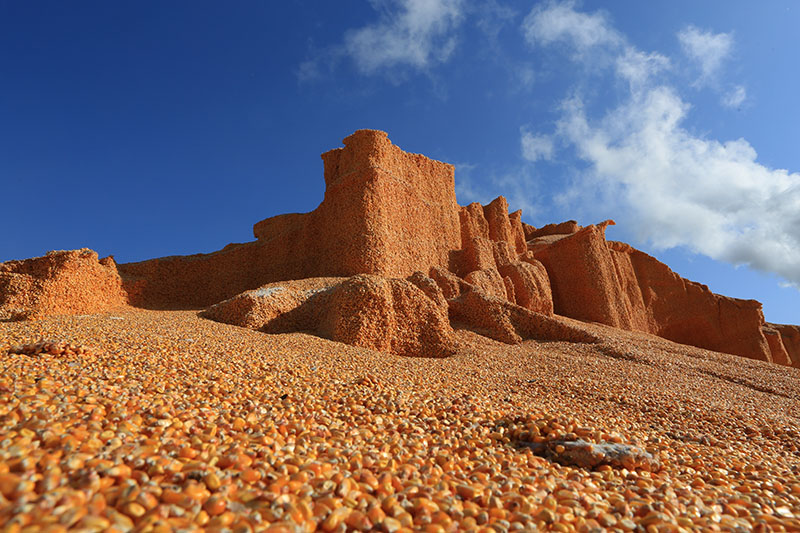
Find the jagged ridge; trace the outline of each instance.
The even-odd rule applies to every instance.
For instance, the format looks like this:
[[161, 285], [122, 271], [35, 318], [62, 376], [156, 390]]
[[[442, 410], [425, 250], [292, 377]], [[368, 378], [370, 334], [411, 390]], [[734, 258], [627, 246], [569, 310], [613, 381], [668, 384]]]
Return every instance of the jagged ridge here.
[[[291, 316], [308, 325], [307, 313], [320, 318], [316, 327], [295, 326], [335, 340], [407, 355], [446, 355], [452, 352], [450, 319], [503, 342], [519, 342], [528, 338], [592, 342], [592, 336], [559, 316], [654, 334], [673, 341], [800, 368], [800, 327], [765, 324], [760, 302], [717, 296], [704, 285], [683, 279], [659, 261], [626, 244], [605, 240], [605, 229], [613, 220], [581, 228], [574, 220], [537, 229], [521, 222], [521, 211], [511, 213], [503, 196], [485, 206], [475, 203], [462, 207], [455, 202], [454, 166], [405, 152], [391, 143], [384, 131], [360, 130], [343, 140], [345, 146], [323, 153], [326, 193], [321, 205], [311, 213], [279, 215], [254, 225], [255, 242], [229, 245], [217, 252], [115, 265], [112, 259], [100, 263], [90, 250], [77, 253], [80, 258], [31, 275], [43, 259], [0, 264], [0, 310], [17, 318], [56, 313], [86, 313], [125, 303], [146, 308], [203, 308], [216, 304], [205, 316], [267, 331], [293, 331]], [[257, 298], [247, 291], [266, 285], [310, 278], [340, 278], [322, 299]]]

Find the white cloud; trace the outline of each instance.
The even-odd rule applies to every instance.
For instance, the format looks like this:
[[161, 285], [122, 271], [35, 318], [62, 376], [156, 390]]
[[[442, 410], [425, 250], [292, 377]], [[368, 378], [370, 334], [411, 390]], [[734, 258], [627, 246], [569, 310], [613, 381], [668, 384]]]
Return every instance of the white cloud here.
[[723, 96], [721, 102], [725, 107], [734, 108], [739, 108], [743, 104], [745, 100], [747, 95], [746, 90], [743, 86], [737, 86]]
[[475, 24], [481, 31], [485, 35], [491, 46], [496, 46], [499, 35], [506, 25], [514, 19], [517, 14], [513, 9], [494, 0], [483, 0], [472, 6], [476, 20]]
[[678, 33], [678, 38], [685, 54], [700, 66], [701, 75], [697, 82], [701, 86], [714, 81], [724, 61], [731, 53], [733, 46], [733, 36], [729, 33], [719, 33], [715, 34], [709, 31], [703, 31], [691, 25]]
[[301, 63], [296, 70], [295, 73], [300, 82], [305, 82], [319, 78], [320, 75], [318, 62], [314, 60], [306, 60]]
[[352, 58], [362, 73], [371, 74], [381, 69], [402, 66], [424, 69], [433, 64], [446, 61], [455, 49], [456, 39], [454, 32], [461, 22], [463, 14], [462, 0], [391, 0], [377, 3], [376, 7], [382, 8], [383, 14], [376, 23], [357, 29], [348, 31], [345, 35], [344, 48], [345, 53]]
[[536, 5], [524, 20], [523, 25], [523, 30], [526, 40], [531, 44], [541, 44], [546, 45], [558, 42], [566, 44], [580, 54], [584, 53], [594, 47], [620, 44], [622, 40], [621, 36], [611, 27], [605, 16], [601, 13], [588, 14], [575, 11], [573, 2], [558, 3], [551, 1]]
[[645, 53], [627, 45], [624, 54], [617, 57], [616, 64], [616, 71], [619, 76], [628, 81], [632, 90], [638, 90], [654, 76], [660, 72], [670, 68], [670, 62], [668, 58], [658, 53]]
[[[619, 102], [599, 115], [590, 112], [591, 104], [580, 94], [564, 101], [555, 136], [572, 149], [587, 167], [571, 188], [556, 198], [607, 217], [621, 219], [644, 240], [659, 248], [682, 246], [716, 259], [779, 275], [796, 287], [800, 287], [800, 173], [767, 167], [757, 161], [757, 151], [744, 139], [721, 141], [695, 134], [685, 125], [692, 106], [682, 99], [675, 88], [656, 80], [654, 74], [669, 67], [669, 59], [658, 54], [647, 54], [625, 44], [623, 49], [616, 45], [627, 41], [621, 36], [612, 42], [606, 38], [606, 51], [616, 53], [613, 74], [630, 85]], [[705, 33], [691, 27], [682, 33], [686, 51], [700, 63], [704, 76], [714, 76], [731, 47], [730, 35]], [[549, 4], [549, 9], [558, 11], [564, 20], [596, 20], [599, 15], [571, 14], [573, 3]], [[747, 96], [743, 87], [737, 87], [725, 99], [739, 106]], [[617, 35], [606, 23], [604, 34]], [[521, 143], [525, 141], [527, 131], [521, 130]]]
[[599, 188], [619, 194], [609, 208], [622, 208], [630, 219], [635, 219], [641, 237], [661, 249], [683, 245], [716, 259], [738, 264], [746, 264], [763, 271], [773, 272], [796, 284], [800, 283], [800, 175], [758, 164], [756, 150], [744, 139], [723, 142], [697, 137], [682, 126], [690, 108], [670, 88], [660, 86], [630, 100], [598, 121], [590, 121], [579, 101], [573, 101], [565, 107], [565, 113], [558, 131], [575, 146], [580, 157], [590, 165], [593, 181], [583, 183], [586, 195], [596, 195]]
[[540, 160], [551, 160], [554, 152], [554, 146], [552, 138], [547, 135], [537, 135], [532, 133], [524, 128], [521, 128], [521, 149], [523, 157], [527, 160], [533, 162]]

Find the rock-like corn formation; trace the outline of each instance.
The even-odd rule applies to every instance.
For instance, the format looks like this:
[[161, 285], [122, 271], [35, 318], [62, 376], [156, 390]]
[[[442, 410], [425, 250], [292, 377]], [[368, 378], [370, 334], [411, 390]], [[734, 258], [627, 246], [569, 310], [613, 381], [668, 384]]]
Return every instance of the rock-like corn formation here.
[[45, 256], [25, 260], [0, 263], [0, 319], [25, 320], [56, 314], [79, 314], [99, 312], [127, 305], [127, 295], [123, 288], [113, 257], [99, 259], [96, 252], [85, 248], [80, 250], [48, 252]]
[[[605, 241], [604, 224], [582, 228], [573, 221], [537, 229], [523, 224], [502, 197], [487, 205], [456, 206], [452, 166], [399, 150], [382, 132], [360, 131], [345, 140], [345, 147], [324, 154], [327, 197], [314, 213], [278, 216], [255, 225], [256, 242], [229, 246], [213, 254], [166, 258], [119, 267], [86, 249], [0, 265], [0, 533], [88, 531], [383, 532], [637, 531], [651, 533], [693, 531], [800, 531], [800, 374], [765, 361], [798, 366], [799, 328], [764, 323], [758, 302], [727, 299], [676, 275], [664, 265], [626, 245]], [[201, 316], [194, 311], [143, 311], [124, 303], [153, 308], [209, 307]]]
[[[717, 296], [705, 286], [681, 278], [662, 263], [624, 243], [606, 242], [605, 229], [613, 220], [581, 228], [574, 220], [537, 229], [521, 221], [521, 211], [509, 213], [508, 202], [501, 196], [484, 206], [475, 203], [462, 207], [456, 204], [454, 166], [407, 152], [392, 144], [385, 132], [360, 129], [343, 140], [345, 146], [322, 154], [326, 190], [323, 202], [311, 213], [278, 215], [254, 224], [255, 242], [232, 244], [212, 254], [167, 257], [117, 266], [111, 257], [99, 260], [92, 250], [53, 252], [42, 258], [0, 263], [0, 319], [22, 320], [57, 314], [80, 314], [98, 312], [127, 304], [152, 309], [204, 308], [225, 302], [231, 315], [230, 302], [247, 307], [250, 292], [278, 282], [371, 275], [375, 285], [401, 286], [417, 272], [432, 275], [444, 293], [465, 283], [474, 289], [458, 302], [448, 296], [448, 311], [495, 338], [514, 343], [527, 338], [558, 340], [581, 337], [581, 333], [547, 317], [558, 315], [657, 335], [677, 342], [800, 368], [800, 338], [795, 327], [765, 324], [760, 302]], [[448, 356], [453, 350], [448, 339], [450, 325], [423, 311], [416, 317], [384, 320], [384, 313], [368, 305], [358, 313], [374, 313], [373, 318], [360, 320], [352, 331], [313, 326], [301, 328], [340, 341], [411, 355]], [[292, 314], [310, 317], [305, 305], [279, 319], [272, 317], [269, 328], [286, 332]], [[320, 315], [331, 317], [354, 302], [341, 301]], [[377, 305], [397, 317], [410, 314], [389, 303]]]

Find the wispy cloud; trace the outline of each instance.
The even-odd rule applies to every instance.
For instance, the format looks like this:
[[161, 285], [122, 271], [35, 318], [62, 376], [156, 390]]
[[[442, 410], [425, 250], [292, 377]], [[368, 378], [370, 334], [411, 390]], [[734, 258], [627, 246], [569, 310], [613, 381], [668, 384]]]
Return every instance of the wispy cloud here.
[[740, 108], [747, 96], [746, 90], [743, 86], [739, 85], [726, 90], [720, 80], [724, 64], [730, 57], [734, 49], [735, 42], [732, 33], [716, 33], [702, 30], [690, 24], [677, 34], [683, 52], [698, 69], [699, 73], [693, 84], [697, 88], [708, 87], [720, 94], [720, 102], [724, 107], [733, 108]]
[[534, 162], [540, 160], [550, 160], [554, 152], [554, 146], [553, 139], [547, 135], [538, 135], [531, 132], [525, 128], [521, 128], [521, 149], [523, 158], [529, 161]]
[[531, 65], [522, 63], [522, 64], [515, 65], [512, 71], [512, 82], [514, 86], [523, 89], [528, 89], [533, 86], [536, 80], [536, 72]]
[[457, 32], [465, 17], [464, 0], [371, 0], [372, 7], [380, 14], [375, 22], [345, 31], [342, 42], [314, 52], [296, 68], [295, 73], [301, 83], [321, 77], [323, 72], [332, 70], [344, 60], [351, 60], [359, 72], [365, 75], [388, 74], [390, 78], [396, 79], [409, 71], [428, 71], [432, 66], [448, 61], [458, 44]]
[[455, 48], [457, 42], [454, 31], [462, 21], [462, 0], [396, 0], [377, 4], [382, 8], [382, 14], [377, 22], [360, 28], [348, 31], [344, 38], [344, 50], [362, 73], [371, 74], [381, 69], [402, 66], [424, 69], [433, 64], [446, 61]]
[[700, 69], [700, 76], [696, 83], [703, 85], [715, 81], [723, 63], [730, 56], [733, 46], [733, 36], [729, 33], [714, 33], [710, 31], [704, 31], [694, 26], [690, 25], [678, 33], [678, 39], [684, 52]]
[[737, 86], [723, 96], [721, 102], [725, 107], [734, 108], [740, 108], [746, 99], [747, 95], [745, 88], [742, 86]]
[[656, 75], [660, 72], [669, 69], [671, 64], [668, 58], [658, 53], [646, 53], [638, 50], [628, 45], [622, 54], [616, 58], [615, 66], [618, 76], [628, 81], [631, 90], [637, 90], [644, 86]]
[[[560, 195], [563, 200], [595, 210], [601, 205], [605, 215], [625, 219], [640, 238], [659, 248], [682, 246], [716, 259], [776, 274], [796, 286], [800, 286], [800, 173], [771, 168], [758, 162], [756, 150], [744, 139], [722, 141], [698, 135], [685, 125], [692, 106], [682, 98], [676, 88], [653, 75], [669, 66], [670, 58], [636, 49], [614, 29], [603, 15], [579, 13], [571, 2], [533, 9], [529, 19], [566, 21], [557, 32], [575, 43], [594, 43], [600, 53], [616, 55], [615, 67], [609, 72], [629, 85], [618, 104], [598, 112], [580, 91], [562, 103], [562, 114], [555, 133], [587, 165], [574, 187]], [[713, 34], [690, 27], [681, 33], [686, 53], [700, 65], [702, 76], [716, 76], [720, 65], [729, 53], [733, 42], [730, 34]], [[747, 95], [743, 87], [736, 87], [726, 98], [731, 105], [741, 105]], [[584, 36], [587, 27], [594, 28], [594, 40]], [[548, 44], [557, 40], [532, 39], [533, 44]], [[574, 60], [591, 61], [591, 57], [573, 55]], [[523, 129], [521, 143], [527, 138]]]
[[516, 11], [504, 4], [499, 3], [497, 0], [485, 0], [471, 5], [469, 10], [476, 20], [475, 24], [480, 31], [484, 34], [490, 46], [497, 47], [499, 34], [517, 15]]
[[555, 43], [564, 43], [580, 55], [595, 47], [602, 46], [616, 45], [622, 42], [621, 36], [609, 24], [606, 16], [602, 13], [588, 14], [574, 10], [575, 2], [560, 2], [548, 1], [537, 5], [524, 20], [523, 25], [524, 36], [529, 43], [547, 45]]
[[307, 82], [319, 78], [320, 74], [319, 61], [312, 59], [303, 61], [296, 69], [295, 73], [299, 82]]

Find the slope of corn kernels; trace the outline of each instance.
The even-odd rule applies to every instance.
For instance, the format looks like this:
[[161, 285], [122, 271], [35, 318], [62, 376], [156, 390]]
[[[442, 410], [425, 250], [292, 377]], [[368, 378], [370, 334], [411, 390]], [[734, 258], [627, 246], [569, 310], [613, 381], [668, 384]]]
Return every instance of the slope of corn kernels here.
[[[192, 311], [164, 312], [129, 310], [111, 314], [50, 318], [39, 321], [0, 324], [0, 522], [6, 531], [316, 531], [503, 531], [526, 530], [581, 531], [800, 530], [800, 374], [798, 370], [679, 345], [651, 336], [584, 324], [604, 341], [598, 344], [527, 342], [511, 347], [465, 331], [457, 331], [464, 351], [447, 359], [404, 358], [343, 345], [305, 334], [271, 335], [201, 319]], [[661, 466], [564, 466], [519, 443], [560, 440], [631, 444], [651, 454]]]

